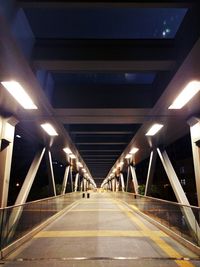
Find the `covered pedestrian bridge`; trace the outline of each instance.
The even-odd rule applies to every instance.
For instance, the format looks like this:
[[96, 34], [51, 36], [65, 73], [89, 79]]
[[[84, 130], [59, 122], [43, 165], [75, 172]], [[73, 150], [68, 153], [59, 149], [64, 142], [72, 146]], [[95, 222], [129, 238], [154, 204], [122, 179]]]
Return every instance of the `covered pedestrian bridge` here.
[[200, 103], [200, 7], [197, 1], [109, 1], [0, 0], [0, 221], [0, 234], [1, 266], [46, 266], [50, 264], [55, 266], [200, 266]]

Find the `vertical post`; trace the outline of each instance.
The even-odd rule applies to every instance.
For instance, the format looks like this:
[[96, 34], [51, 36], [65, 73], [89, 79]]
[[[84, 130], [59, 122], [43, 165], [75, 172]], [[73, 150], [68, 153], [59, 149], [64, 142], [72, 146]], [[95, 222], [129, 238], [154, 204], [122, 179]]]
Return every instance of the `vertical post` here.
[[52, 158], [51, 153], [49, 149], [47, 149], [45, 155], [46, 153], [46, 160], [47, 168], [49, 183], [49, 192], [51, 196], [56, 196], [56, 189], [55, 184], [54, 173], [53, 169]]
[[86, 181], [85, 177], [83, 177], [83, 185], [84, 191], [87, 191], [87, 179]]
[[147, 177], [145, 189], [145, 196], [149, 195], [151, 191], [151, 187], [153, 179], [154, 172], [155, 170], [157, 156], [157, 152], [158, 151], [154, 150], [152, 151], [151, 151], [149, 163]]
[[111, 192], [112, 188], [111, 185], [111, 181], [109, 179], [108, 184], [108, 188]]
[[120, 173], [120, 177], [121, 181], [122, 192], [126, 191], [125, 190], [125, 187], [124, 178], [122, 173]]
[[74, 191], [77, 192], [78, 184], [79, 177], [79, 173], [77, 173], [75, 179], [75, 184]]
[[[161, 160], [163, 166], [167, 175], [174, 192], [179, 203], [183, 204], [184, 205], [190, 205], [188, 200], [184, 192], [177, 176], [169, 158], [165, 150], [161, 152], [159, 148], [157, 148], [158, 154]], [[196, 232], [197, 234], [200, 230], [197, 222], [196, 221], [195, 217], [191, 208], [183, 206], [182, 211], [183, 209], [183, 213], [186, 219], [186, 221], [189, 227], [192, 231], [193, 234], [196, 238]]]
[[134, 188], [134, 193], [137, 194], [138, 194], [138, 183], [136, 174], [135, 169], [136, 168], [130, 165], [131, 174], [132, 176], [132, 180]]
[[3, 119], [5, 118], [0, 117], [0, 207], [2, 208], [7, 206], [8, 195], [10, 176], [11, 167], [13, 148], [14, 139], [15, 125], [17, 124], [17, 120], [16, 119], [12, 117], [8, 119]]
[[115, 192], [116, 190], [116, 180], [115, 176], [112, 180], [112, 191]]
[[197, 195], [198, 205], [200, 208], [200, 118], [194, 117], [192, 117], [188, 122], [189, 126], [190, 124], [190, 128], [191, 142], [192, 146], [193, 160], [195, 176], [196, 185]]
[[126, 188], [126, 192], [128, 192], [129, 176], [130, 176], [130, 167], [128, 165], [127, 176]]
[[117, 177], [115, 177], [115, 184], [114, 182], [115, 186], [115, 192], [118, 192], [119, 190], [119, 179], [118, 181]]
[[61, 195], [64, 195], [66, 190], [67, 183], [69, 174], [70, 166], [70, 165], [66, 167], [64, 175], [63, 182], [62, 186]]
[[72, 165], [70, 168], [70, 178], [71, 188], [71, 192], [73, 192], [73, 178]]

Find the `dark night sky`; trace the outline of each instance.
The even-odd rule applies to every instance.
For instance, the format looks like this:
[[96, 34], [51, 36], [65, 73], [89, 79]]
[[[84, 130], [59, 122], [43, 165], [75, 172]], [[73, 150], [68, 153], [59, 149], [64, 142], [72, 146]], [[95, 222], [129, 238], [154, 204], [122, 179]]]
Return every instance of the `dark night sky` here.
[[36, 13], [36, 9], [25, 9], [25, 13], [29, 21], [34, 34], [36, 38], [80, 39], [147, 39], [174, 38], [179, 27], [188, 9], [180, 8], [120, 8], [85, 8], [51, 9], [38, 8]]

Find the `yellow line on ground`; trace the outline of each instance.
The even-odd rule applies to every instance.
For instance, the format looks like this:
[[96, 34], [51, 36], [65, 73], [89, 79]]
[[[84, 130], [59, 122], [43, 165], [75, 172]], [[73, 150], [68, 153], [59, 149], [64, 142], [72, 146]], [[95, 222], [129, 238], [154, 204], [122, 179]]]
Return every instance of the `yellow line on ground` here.
[[[52, 237], [50, 238], [69, 237], [145, 237], [147, 233], [144, 231], [131, 231], [111, 230], [92, 230], [88, 231], [82, 230], [78, 230], [74, 231], [43, 231], [37, 234], [34, 238], [47, 238]], [[155, 234], [157, 235], [162, 234], [159, 230]]]
[[119, 212], [119, 210], [113, 209], [77, 209], [69, 211], [72, 212], [88, 212], [92, 211], [97, 212], [105, 212], [103, 211], [110, 212]]
[[[174, 258], [182, 258], [183, 256], [173, 248], [169, 245], [162, 239], [157, 235], [156, 235], [154, 231], [152, 231], [140, 220], [135, 216], [134, 215], [132, 212], [128, 211], [127, 210], [124, 206], [119, 203], [119, 201], [115, 200], [116, 205], [117, 204], [121, 211], [122, 211], [136, 224], [145, 232], [147, 232], [149, 238], [154, 241], [156, 245], [160, 247], [169, 257]], [[187, 261], [182, 261], [178, 260], [176, 261], [175, 261], [178, 266], [183, 266], [190, 267], [194, 266], [194, 265]], [[131, 204], [131, 208], [137, 210], [137, 206], [136, 208], [133, 204], [132, 206]], [[168, 236], [168, 235], [164, 233], [163, 232], [164, 236]], [[129, 206], [130, 206], [130, 205], [126, 204]]]
[[106, 201], [96, 201], [84, 200], [83, 202], [83, 200], [79, 203], [81, 204], [85, 203], [83, 204], [100, 204], [98, 203], [102, 204], [100, 203], [107, 204], [112, 204], [112, 202], [110, 201], [104, 202]]
[[184, 260], [175, 260], [175, 261], [178, 266], [185, 267], [193, 267], [196, 266], [191, 263], [191, 262]]

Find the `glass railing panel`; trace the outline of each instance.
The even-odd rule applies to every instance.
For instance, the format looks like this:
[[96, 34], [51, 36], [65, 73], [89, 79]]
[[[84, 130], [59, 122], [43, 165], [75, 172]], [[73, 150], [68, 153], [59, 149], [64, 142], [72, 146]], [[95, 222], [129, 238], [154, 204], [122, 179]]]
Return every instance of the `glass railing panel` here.
[[66, 195], [49, 198], [27, 203], [22, 205], [16, 206], [8, 207], [4, 209], [0, 209], [0, 221], [1, 225], [0, 232], [0, 240], [1, 250], [7, 246], [22, 237], [36, 227], [45, 221], [77, 200], [81, 198], [81, 193], [71, 193]]
[[200, 246], [200, 208], [192, 206], [188, 206], [173, 202], [163, 200], [150, 197], [147, 197], [130, 193], [125, 193], [119, 192], [114, 195], [119, 199], [124, 201], [130, 205], [132, 205], [142, 212], [155, 220], [168, 228], [174, 232], [188, 240], [196, 245]]

